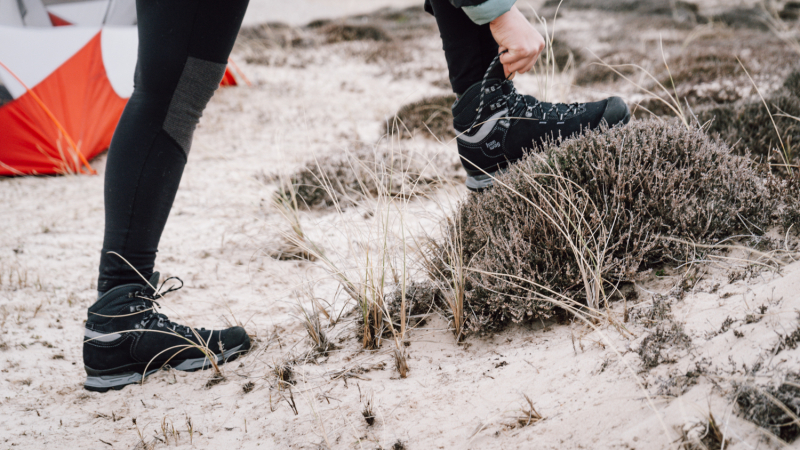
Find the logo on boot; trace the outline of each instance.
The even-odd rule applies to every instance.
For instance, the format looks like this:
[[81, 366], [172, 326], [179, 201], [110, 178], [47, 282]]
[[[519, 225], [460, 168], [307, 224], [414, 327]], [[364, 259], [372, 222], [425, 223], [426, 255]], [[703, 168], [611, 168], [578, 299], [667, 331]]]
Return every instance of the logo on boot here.
[[495, 140], [493, 140], [486, 144], [488, 149], [493, 150], [494, 150], [500, 147], [501, 145], [500, 143]]

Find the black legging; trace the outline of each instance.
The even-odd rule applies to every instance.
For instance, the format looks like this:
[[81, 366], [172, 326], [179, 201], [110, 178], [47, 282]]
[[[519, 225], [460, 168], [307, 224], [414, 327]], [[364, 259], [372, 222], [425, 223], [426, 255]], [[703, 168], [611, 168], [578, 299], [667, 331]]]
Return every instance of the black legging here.
[[122, 284], [143, 282], [121, 257], [108, 252], [115, 252], [122, 256], [147, 279], [153, 272], [157, 247], [177, 190], [190, 147], [192, 133], [202, 111], [221, 80], [249, 0], [137, 0], [139, 46], [134, 91], [122, 115], [110, 145], [105, 178], [105, 231], [97, 291], [103, 292]]
[[[463, 93], [473, 84], [481, 80], [486, 70], [498, 52], [498, 45], [492, 35], [488, 24], [484, 25], [477, 25], [462, 11], [454, 6], [447, 0], [425, 0], [425, 10], [435, 16], [442, 41], [449, 72], [449, 76], [453, 90], [457, 94]], [[497, 66], [492, 76], [499, 78], [504, 78], [503, 66]]]
[[[129, 263], [148, 280], [153, 273], [158, 244], [175, 197], [190, 148], [192, 133], [203, 110], [221, 79], [249, 0], [137, 0], [139, 47], [134, 91], [124, 111], [110, 145], [105, 178], [105, 232], [99, 272], [98, 291], [102, 293], [122, 284], [141, 283], [143, 279], [127, 264]], [[435, 15], [442, 38], [453, 90], [461, 94], [472, 84], [480, 80], [497, 51], [497, 45], [491, 35], [488, 25], [478, 26], [446, 0], [426, 0], [425, 9]]]

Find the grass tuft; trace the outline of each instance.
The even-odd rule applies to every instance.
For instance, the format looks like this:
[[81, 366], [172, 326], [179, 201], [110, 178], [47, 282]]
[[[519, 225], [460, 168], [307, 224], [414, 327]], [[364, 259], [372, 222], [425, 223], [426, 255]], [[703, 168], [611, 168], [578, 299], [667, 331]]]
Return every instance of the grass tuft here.
[[242, 389], [245, 394], [252, 392], [255, 387], [255, 383], [251, 381], [249, 381], [242, 386]]
[[[442, 184], [442, 180], [462, 178], [459, 160], [451, 153], [440, 153], [429, 157], [402, 147], [398, 148], [383, 142], [373, 146], [357, 142], [349, 150], [333, 152], [307, 163], [299, 170], [290, 176], [288, 181], [291, 185], [297, 200], [297, 207], [302, 209], [340, 207], [350, 206], [380, 196], [386, 197], [409, 198], [429, 192]], [[284, 184], [276, 193], [276, 202], [284, 202], [283, 198], [289, 198], [293, 193]]]
[[779, 387], [762, 388], [744, 384], [736, 385], [736, 402], [739, 407], [740, 415], [788, 443], [795, 441], [800, 435], [800, 422], [798, 418], [800, 414], [800, 378], [795, 375], [789, 375]]
[[373, 399], [371, 394], [368, 394], [365, 399], [364, 406], [362, 411], [362, 415], [364, 418], [368, 426], [374, 425], [376, 417], [375, 415], [374, 408]]
[[276, 377], [278, 384], [279, 389], [288, 386], [292, 386], [296, 384], [294, 377], [294, 372], [289, 362], [282, 361], [275, 364], [273, 368], [273, 372]]
[[538, 422], [544, 419], [542, 415], [535, 409], [533, 401], [527, 394], [523, 394], [525, 403], [520, 409], [515, 419], [516, 425], [522, 427], [528, 426]]
[[394, 118], [385, 124], [383, 133], [387, 135], [391, 134], [396, 129], [401, 137], [407, 134], [413, 135], [420, 132], [422, 136], [430, 136], [442, 140], [450, 140], [456, 136], [453, 126], [452, 106], [456, 100], [456, 96], [452, 94], [429, 97], [404, 105], [399, 109]]
[[[782, 88], [766, 97], [763, 102], [759, 99], [751, 102], [720, 105], [698, 111], [698, 118], [701, 123], [708, 123], [708, 133], [719, 137], [734, 147], [741, 155], [750, 150], [754, 158], [773, 167], [779, 173], [788, 175], [787, 165], [797, 168], [800, 163], [800, 98], [787, 88]], [[786, 84], [792, 86], [788, 79]]]
[[319, 31], [326, 37], [326, 42], [331, 43], [355, 41], [390, 41], [391, 37], [386, 30], [379, 26], [368, 24], [359, 25], [355, 24], [339, 23], [331, 23], [319, 27]]

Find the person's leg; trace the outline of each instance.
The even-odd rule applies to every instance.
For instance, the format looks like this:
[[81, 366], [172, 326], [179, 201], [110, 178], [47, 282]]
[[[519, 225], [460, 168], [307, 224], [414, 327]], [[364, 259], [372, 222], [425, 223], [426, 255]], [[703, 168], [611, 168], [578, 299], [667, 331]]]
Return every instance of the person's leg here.
[[137, 0], [139, 48], [134, 90], [117, 127], [110, 146], [105, 178], [105, 232], [99, 272], [98, 291], [103, 293], [119, 285], [144, 282], [125, 260], [147, 279], [152, 275], [159, 241], [175, 197], [190, 147], [193, 132], [205, 106], [220, 82], [247, 6], [248, 0], [232, 0], [223, 2], [216, 0]]
[[[452, 6], [448, 0], [426, 0], [425, 8], [435, 16], [442, 41], [449, 72], [449, 76], [453, 90], [457, 94], [463, 94], [469, 87], [483, 78], [487, 68], [498, 53], [498, 45], [492, 35], [488, 24], [484, 25], [477, 25], [459, 8]], [[496, 78], [503, 78], [502, 65], [490, 75]]]
[[518, 94], [512, 82], [506, 79], [503, 68], [498, 59], [498, 47], [489, 25], [476, 25], [461, 9], [453, 7], [448, 0], [426, 0], [425, 9], [435, 16], [442, 40], [452, 87], [458, 98], [452, 109], [459, 153], [463, 165], [467, 173], [466, 188], [477, 191], [491, 187], [495, 176], [510, 164], [522, 158], [528, 149], [534, 148], [551, 139], [565, 139], [603, 124], [610, 126], [627, 123], [630, 118], [630, 112], [626, 104], [618, 97], [590, 103], [557, 104], [542, 102], [531, 96]]
[[[84, 388], [102, 392], [138, 382], [167, 363], [177, 370], [191, 371], [210, 367], [210, 358], [215, 358], [218, 365], [250, 349], [250, 339], [242, 327], [214, 330], [190, 328], [173, 322], [157, 311], [158, 303], [166, 292], [157, 291], [158, 273], [153, 271], [157, 247], [176, 193], [191, 144], [192, 135], [204, 109], [220, 82], [249, 0], [137, 0], [139, 51], [134, 90], [116, 130], [110, 147], [105, 180], [106, 227], [98, 284], [99, 298], [89, 309], [84, 333], [83, 356], [87, 377]], [[131, 263], [136, 270], [130, 268], [122, 258]]]

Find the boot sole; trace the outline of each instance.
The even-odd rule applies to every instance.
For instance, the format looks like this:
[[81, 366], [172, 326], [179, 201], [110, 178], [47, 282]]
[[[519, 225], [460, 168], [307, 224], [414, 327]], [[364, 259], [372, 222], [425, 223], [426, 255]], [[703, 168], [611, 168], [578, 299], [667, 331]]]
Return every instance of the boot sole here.
[[[88, 376], [84, 385], [84, 389], [95, 392], [106, 392], [112, 389], [119, 390], [128, 385], [139, 383], [145, 378], [162, 369], [160, 367], [155, 369], [150, 370], [145, 373], [133, 372], [128, 372], [106, 375]], [[203, 358], [187, 359], [172, 367], [176, 370], [191, 372], [208, 369], [213, 366], [209, 358]], [[217, 356], [217, 364], [222, 366], [225, 362], [234, 360], [240, 356], [240, 351], [244, 344], [238, 346], [226, 351], [222, 354]]]
[[507, 171], [509, 167], [502, 167], [502, 168], [486, 173], [482, 173], [474, 175], [467, 174], [466, 183], [466, 187], [471, 191], [476, 192], [480, 192], [493, 186], [494, 178]]
[[483, 174], [472, 176], [468, 175], [466, 181], [466, 187], [471, 191], [476, 192], [480, 192], [493, 186], [493, 177], [499, 172], [493, 172], [489, 174]]

